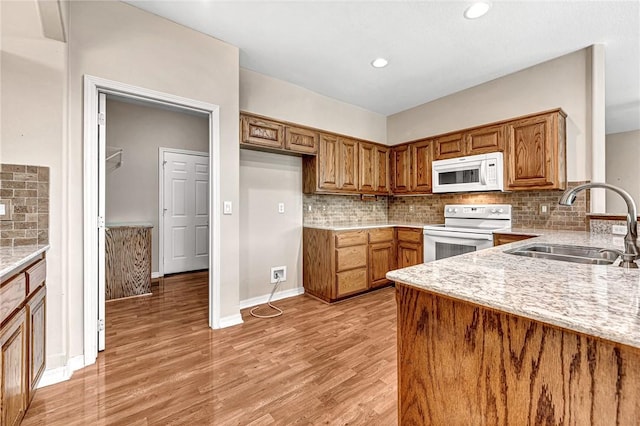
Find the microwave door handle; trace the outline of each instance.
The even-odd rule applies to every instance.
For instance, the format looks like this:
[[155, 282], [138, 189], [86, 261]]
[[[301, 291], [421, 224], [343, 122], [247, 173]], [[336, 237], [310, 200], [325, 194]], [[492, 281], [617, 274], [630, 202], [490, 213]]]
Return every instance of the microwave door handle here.
[[480, 174], [479, 179], [480, 177], [480, 182], [482, 185], [486, 185], [486, 171], [487, 163], [486, 161], [482, 161], [480, 167]]

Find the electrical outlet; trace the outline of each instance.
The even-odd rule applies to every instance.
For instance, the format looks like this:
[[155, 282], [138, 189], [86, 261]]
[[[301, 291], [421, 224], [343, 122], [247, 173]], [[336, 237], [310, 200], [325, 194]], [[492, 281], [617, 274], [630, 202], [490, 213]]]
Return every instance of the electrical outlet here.
[[285, 266], [278, 266], [276, 267], [271, 267], [270, 282], [271, 284], [275, 284], [279, 281], [280, 282], [286, 281], [286, 273], [287, 267]]
[[611, 230], [612, 234], [617, 235], [626, 235], [627, 231], [627, 227], [623, 225], [612, 225]]
[[546, 215], [550, 213], [550, 206], [547, 204], [541, 204], [540, 207], [540, 212], [542, 215]]
[[279, 202], [281, 203], [278, 203], [278, 213], [283, 214], [285, 211], [285, 204], [283, 202]]

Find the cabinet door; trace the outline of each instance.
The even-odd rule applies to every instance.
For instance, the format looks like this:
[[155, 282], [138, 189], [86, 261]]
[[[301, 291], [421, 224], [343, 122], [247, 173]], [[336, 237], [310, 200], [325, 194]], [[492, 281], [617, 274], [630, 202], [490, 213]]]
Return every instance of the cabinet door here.
[[535, 237], [530, 235], [516, 234], [507, 234], [493, 233], [493, 242], [494, 246], [497, 246], [527, 239], [533, 238]]
[[359, 173], [359, 188], [361, 192], [374, 192], [377, 190], [376, 177], [376, 146], [372, 144], [360, 142], [358, 145], [358, 157], [359, 165], [358, 169]]
[[376, 161], [375, 176], [375, 192], [383, 194], [388, 194], [390, 190], [389, 173], [389, 148], [377, 145], [374, 146], [376, 155], [374, 157]]
[[431, 139], [426, 141], [416, 142], [411, 145], [412, 151], [412, 192], [430, 193], [432, 189], [431, 177], [432, 165], [432, 143]]
[[307, 129], [286, 126], [284, 139], [285, 143], [285, 149], [294, 152], [305, 154], [316, 154], [318, 144], [319, 136], [318, 132]]
[[339, 158], [338, 139], [336, 136], [321, 134], [319, 142], [319, 154], [317, 158], [318, 188], [321, 189], [334, 190], [338, 188], [338, 156]]
[[554, 162], [560, 160], [554, 157], [555, 151], [552, 145], [554, 123], [552, 115], [542, 115], [507, 123], [508, 135], [508, 172], [507, 185], [509, 189], [536, 189], [553, 188], [557, 177]]
[[494, 125], [496, 126], [491, 126], [474, 129], [466, 133], [465, 137], [466, 141], [466, 155], [474, 155], [505, 150], [504, 149], [504, 125]]
[[29, 392], [28, 399], [29, 403], [33, 398], [37, 385], [45, 369], [46, 352], [45, 351], [45, 326], [46, 304], [46, 289], [44, 286], [39, 289], [37, 293], [28, 303], [28, 307], [29, 353], [28, 357], [29, 365], [29, 384], [28, 388]]
[[338, 156], [339, 160], [338, 177], [338, 189], [357, 192], [358, 188], [358, 154], [357, 150], [358, 142], [354, 140], [343, 138], [338, 138], [338, 144], [339, 152]]
[[392, 193], [408, 193], [411, 189], [411, 152], [408, 145], [400, 145], [392, 148], [392, 174], [393, 178], [392, 183]]
[[422, 248], [420, 244], [401, 241], [399, 241], [397, 247], [397, 268], [403, 268], [416, 265], [424, 262], [422, 252]]
[[23, 417], [27, 404], [27, 374], [26, 370], [27, 342], [27, 332], [26, 309], [22, 309], [7, 325], [0, 330], [0, 399], [1, 415], [0, 424], [10, 426], [18, 425]]
[[461, 133], [457, 133], [453, 134], [445, 135], [435, 139], [435, 159], [438, 160], [459, 157], [465, 155], [464, 150], [463, 137]]
[[248, 144], [274, 148], [283, 148], [283, 143], [284, 128], [281, 124], [249, 116], [241, 116], [241, 142]]
[[388, 284], [389, 282], [386, 277], [386, 273], [395, 268], [395, 259], [394, 246], [393, 242], [388, 242], [384, 243], [369, 244], [369, 287], [373, 288]]

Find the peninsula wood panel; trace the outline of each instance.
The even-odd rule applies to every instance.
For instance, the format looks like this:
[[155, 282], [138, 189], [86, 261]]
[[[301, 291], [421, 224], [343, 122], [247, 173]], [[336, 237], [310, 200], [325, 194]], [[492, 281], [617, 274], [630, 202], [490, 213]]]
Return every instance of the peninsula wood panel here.
[[335, 290], [335, 279], [334, 232], [330, 230], [311, 228], [304, 227], [303, 230], [303, 284], [306, 293], [328, 302], [336, 297]]
[[142, 295], [151, 293], [151, 227], [126, 226], [108, 227], [105, 234], [105, 264], [106, 268], [105, 281], [106, 300]]
[[523, 318], [442, 297], [398, 283], [396, 287], [398, 310], [398, 345], [399, 425], [414, 425], [637, 425], [640, 418], [640, 350], [542, 324]]
[[5, 426], [13, 426], [19, 424], [25, 412], [27, 405], [27, 364], [26, 360], [27, 354], [27, 326], [26, 309], [21, 309], [5, 326], [0, 329], [0, 425]]

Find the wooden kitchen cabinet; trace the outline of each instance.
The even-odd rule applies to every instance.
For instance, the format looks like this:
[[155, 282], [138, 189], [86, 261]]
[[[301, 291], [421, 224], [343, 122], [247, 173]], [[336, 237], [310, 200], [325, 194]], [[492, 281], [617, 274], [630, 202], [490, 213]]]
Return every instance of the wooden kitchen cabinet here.
[[333, 135], [320, 133], [318, 155], [314, 157], [303, 158], [303, 193], [358, 193], [358, 141]]
[[392, 186], [392, 194], [427, 194], [432, 192], [431, 174], [433, 155], [433, 140], [428, 139], [413, 142], [408, 144], [396, 146], [392, 147], [392, 174], [394, 178]]
[[0, 404], [2, 425], [12, 426], [19, 424], [26, 411], [28, 398], [27, 383], [27, 340], [28, 336], [26, 310], [23, 308], [4, 326], [0, 330]]
[[505, 126], [502, 124], [479, 127], [468, 131], [464, 133], [465, 143], [465, 155], [475, 155], [484, 154], [492, 152], [504, 151], [504, 140]]
[[424, 263], [423, 254], [423, 228], [410, 228], [400, 227], [396, 229], [397, 253], [397, 268], [399, 269]]
[[493, 242], [494, 246], [497, 246], [528, 239], [536, 237], [532, 235], [521, 234], [503, 233], [499, 233], [495, 232], [493, 235]]
[[316, 155], [318, 147], [319, 135], [319, 131], [312, 129], [294, 125], [265, 117], [245, 113], [241, 113], [240, 120], [240, 146], [243, 148], [253, 149], [291, 155]]
[[515, 120], [507, 123], [507, 151], [506, 160], [507, 180], [505, 189], [512, 190], [566, 189], [566, 134], [565, 123], [566, 115], [561, 109], [555, 110]]
[[39, 381], [44, 371], [46, 358], [45, 341], [46, 315], [45, 317], [46, 291], [45, 283], [46, 263], [44, 254], [40, 254], [26, 264], [0, 278], [0, 424], [10, 426], [19, 425], [32, 399]]
[[306, 293], [327, 302], [331, 302], [391, 284], [385, 276], [388, 271], [395, 269], [395, 236], [393, 227], [338, 231], [305, 227], [303, 233], [303, 280]]
[[373, 143], [359, 142], [358, 149], [359, 192], [388, 195], [390, 189], [389, 182], [389, 149]]
[[464, 138], [462, 133], [453, 133], [435, 137], [434, 142], [435, 159], [439, 160], [458, 157], [465, 155], [465, 151]]
[[359, 188], [358, 183], [358, 143], [356, 140], [339, 137], [338, 140], [338, 189], [352, 192], [356, 192]]

